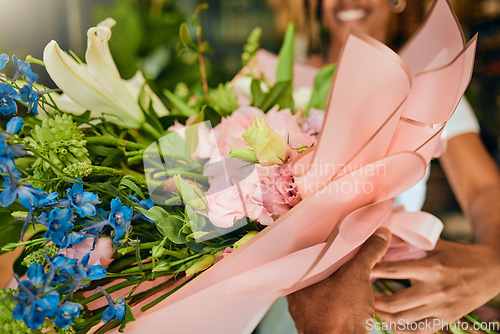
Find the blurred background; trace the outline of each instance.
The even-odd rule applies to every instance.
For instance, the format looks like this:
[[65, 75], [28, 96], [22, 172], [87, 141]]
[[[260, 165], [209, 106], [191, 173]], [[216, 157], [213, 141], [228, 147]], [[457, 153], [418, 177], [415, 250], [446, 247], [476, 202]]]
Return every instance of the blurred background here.
[[[179, 53], [180, 49], [178, 33], [180, 24], [190, 19], [199, 3], [208, 3], [209, 9], [201, 13], [200, 18], [204, 38], [211, 44], [214, 52], [208, 55], [207, 68], [210, 86], [215, 86], [222, 81], [230, 80], [241, 67], [242, 48], [252, 29], [258, 25], [263, 29], [261, 47], [277, 53], [280, 46], [284, 29], [290, 19], [296, 22], [297, 33], [296, 50], [297, 59], [306, 58], [311, 45], [317, 51], [321, 46], [321, 28], [304, 9], [304, 0], [59, 0], [0, 0], [3, 13], [0, 23], [0, 48], [2, 53], [15, 54], [22, 60], [28, 54], [41, 59], [45, 45], [52, 39], [56, 40], [64, 50], [71, 50], [83, 60], [86, 47], [86, 30], [106, 17], [112, 17], [117, 21], [110, 44], [111, 51], [123, 78], [131, 78], [138, 69], [142, 70], [154, 89], [159, 93], [164, 89], [175, 90], [180, 79], [190, 85], [196, 84], [199, 79], [195, 53], [186, 52]], [[468, 39], [478, 33], [479, 39], [473, 79], [466, 94], [474, 108], [482, 128], [481, 135], [491, 154], [500, 163], [499, 139], [500, 135], [500, 0], [451, 0]], [[447, 221], [445, 233], [454, 239], [467, 239], [470, 235], [469, 225], [461, 215], [438, 162], [432, 165], [432, 175], [428, 185], [428, 196], [424, 209]], [[432, 2], [431, 0], [408, 0], [407, 9], [399, 15], [397, 24], [393, 28], [394, 42], [392, 46], [397, 49], [421, 23]], [[33, 69], [41, 75], [41, 83], [53, 87], [42, 67], [33, 64]]]

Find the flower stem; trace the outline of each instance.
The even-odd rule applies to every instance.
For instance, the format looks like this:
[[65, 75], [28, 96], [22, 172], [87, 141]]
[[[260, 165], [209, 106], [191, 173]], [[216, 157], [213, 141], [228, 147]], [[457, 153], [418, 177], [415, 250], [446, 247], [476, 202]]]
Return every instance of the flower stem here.
[[195, 275], [192, 276], [192, 277], [188, 279], [184, 282], [178, 286], [171, 290], [165, 294], [164, 294], [153, 301], [144, 306], [140, 309], [143, 313], [144, 312], [149, 309], [153, 307], [162, 301], [181, 288], [191, 281], [193, 279], [197, 276]]
[[108, 146], [118, 146], [134, 150], [142, 150], [146, 148], [145, 146], [139, 143], [137, 143], [118, 138], [109, 137], [101, 136], [97, 136], [95, 137], [84, 137], [88, 144], [100, 144]]
[[[155, 246], [161, 243], [161, 241], [153, 241], [155, 242], [141, 243], [139, 247], [140, 250], [147, 249], [151, 249]], [[136, 246], [131, 246], [129, 247], [119, 248], [117, 252], [122, 255], [125, 254], [136, 251]]]
[[144, 123], [141, 129], [143, 130], [150, 135], [156, 140], [160, 139], [162, 136], [162, 134], [155, 129], [152, 125], [148, 123]]

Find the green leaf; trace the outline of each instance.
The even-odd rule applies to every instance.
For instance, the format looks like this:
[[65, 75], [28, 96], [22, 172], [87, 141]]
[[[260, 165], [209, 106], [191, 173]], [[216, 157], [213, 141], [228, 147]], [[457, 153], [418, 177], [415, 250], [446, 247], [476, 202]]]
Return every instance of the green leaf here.
[[4, 246], [9, 243], [14, 243], [19, 241], [22, 229], [24, 222], [20, 220], [16, 219], [11, 216], [9, 212], [2, 210], [0, 213], [0, 250]]
[[120, 186], [127, 187], [132, 190], [140, 197], [145, 200], [146, 199], [140, 187], [131, 180], [133, 177], [129, 175], [125, 175], [121, 180], [119, 185], [119, 189], [124, 189]]
[[79, 115], [72, 115], [73, 120], [78, 123], [87, 123], [90, 121], [91, 117], [91, 112], [90, 110], [86, 110], [83, 114]]
[[201, 53], [214, 53], [214, 51], [210, 44], [207, 41], [203, 41], [200, 46], [199, 51]]
[[198, 127], [200, 126], [204, 126], [203, 124], [197, 123], [186, 128], [185, 137], [185, 150], [187, 154], [191, 157], [192, 157], [198, 148], [199, 141], [198, 134]]
[[265, 96], [261, 104], [256, 106], [265, 112], [269, 111], [273, 107], [278, 104], [284, 99], [291, 94], [292, 86], [292, 81], [287, 81], [281, 82], [282, 81], [276, 83]]
[[193, 15], [192, 19], [192, 23], [195, 27], [199, 26], [199, 16], [201, 12], [208, 9], [209, 7], [207, 3], [202, 3], [196, 7], [195, 12]]
[[294, 26], [291, 22], [287, 28], [282, 46], [280, 50], [278, 58], [278, 62], [276, 70], [276, 75], [275, 82], [284, 81], [293, 81], [293, 75], [294, 53], [294, 46], [295, 30]]
[[184, 47], [189, 48], [187, 47], [191, 46], [195, 47], [195, 44], [191, 38], [189, 33], [189, 29], [186, 23], [184, 22], [180, 25], [179, 34], [180, 40]]
[[119, 330], [120, 333], [123, 333], [126, 325], [127, 323], [132, 322], [136, 320], [133, 315], [133, 313], [129, 305], [127, 303], [126, 305], [126, 310], [124, 319], [123, 319], [120, 327]]
[[188, 206], [192, 206], [195, 210], [207, 211], [208, 209], [205, 196], [203, 192], [199, 186], [187, 182], [178, 175], [174, 175], [173, 179], [179, 192], [179, 194], [183, 202]]
[[140, 207], [138, 207], [134, 208], [148, 218], [156, 222], [159, 222], [167, 217], [171, 216], [170, 215], [167, 211], [162, 208], [158, 206], [154, 206], [148, 210], [146, 210]]
[[253, 105], [258, 107], [262, 105], [264, 100], [266, 96], [263, 92], [261, 88], [261, 80], [259, 79], [253, 79], [251, 83], [252, 104]]
[[165, 271], [169, 270], [171, 266], [171, 262], [166, 260], [162, 260], [157, 264], [152, 271], [154, 272], [158, 272]]
[[194, 115], [198, 115], [199, 113], [198, 111], [192, 108], [174, 94], [167, 89], [166, 88], [163, 92], [164, 94], [173, 105], [178, 113], [182, 116], [186, 116], [189, 117]]
[[308, 104], [307, 111], [311, 108], [325, 110], [331, 87], [336, 67], [333, 63], [332, 65], [327, 65], [320, 69], [315, 78], [314, 81], [312, 94]]
[[156, 224], [158, 229], [162, 235], [166, 237], [173, 242], [177, 244], [182, 244], [186, 243], [186, 235], [181, 232], [184, 226], [184, 222], [181, 217], [174, 215], [165, 218], [160, 221]]

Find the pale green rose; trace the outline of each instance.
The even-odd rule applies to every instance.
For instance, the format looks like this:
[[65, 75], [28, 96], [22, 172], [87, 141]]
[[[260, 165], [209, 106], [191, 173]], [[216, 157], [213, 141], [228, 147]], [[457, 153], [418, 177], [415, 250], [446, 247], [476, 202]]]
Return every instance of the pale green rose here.
[[287, 142], [277, 133], [270, 128], [266, 122], [264, 117], [258, 118], [254, 115], [252, 124], [242, 135], [243, 139], [251, 146], [259, 163], [263, 166], [268, 166], [285, 163], [290, 156], [292, 151]]

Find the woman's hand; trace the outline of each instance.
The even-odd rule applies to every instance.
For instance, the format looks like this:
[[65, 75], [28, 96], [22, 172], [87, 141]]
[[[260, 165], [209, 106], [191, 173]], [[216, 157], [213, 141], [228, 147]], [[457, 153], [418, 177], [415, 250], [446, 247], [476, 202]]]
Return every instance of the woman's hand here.
[[388, 247], [391, 234], [386, 228], [377, 230], [374, 236], [368, 239], [354, 258], [342, 266], [339, 270], [323, 281], [298, 291], [288, 296], [289, 310], [299, 334], [317, 334], [326, 333], [330, 334], [341, 333], [369, 333], [370, 320], [374, 318], [374, 299], [370, 281], [371, 271], [375, 264], [385, 253]]
[[[463, 244], [440, 240], [434, 250], [429, 253], [428, 257], [418, 260], [378, 263], [373, 269], [372, 276], [379, 278], [408, 279], [413, 283], [411, 287], [397, 292], [390, 296], [375, 294], [375, 306], [377, 315], [384, 321], [392, 323], [413, 322], [423, 322], [415, 331], [404, 329], [397, 333], [434, 333], [439, 330], [442, 325], [453, 322], [482, 305], [500, 292], [500, 256], [494, 248], [483, 244]], [[423, 324], [435, 324], [437, 328], [430, 328]]]

